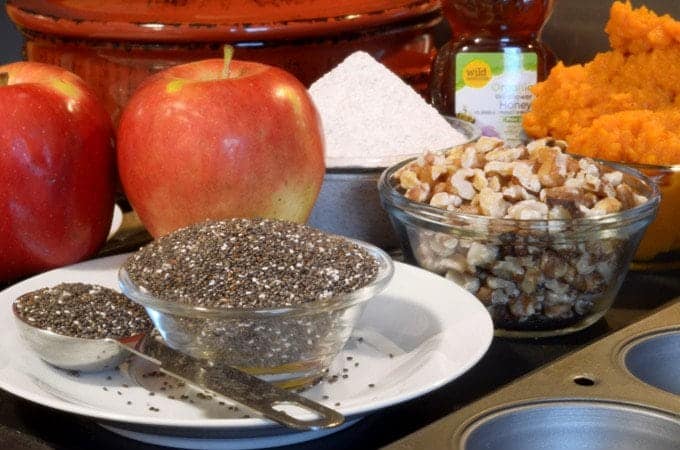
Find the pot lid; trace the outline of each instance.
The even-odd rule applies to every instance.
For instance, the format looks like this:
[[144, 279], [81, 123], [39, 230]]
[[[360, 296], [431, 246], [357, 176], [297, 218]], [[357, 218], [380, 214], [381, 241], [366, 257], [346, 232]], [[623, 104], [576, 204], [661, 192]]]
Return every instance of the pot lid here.
[[402, 21], [415, 20], [424, 15], [439, 14], [440, 0], [147, 0], [7, 0], [8, 16], [23, 30], [70, 37], [84, 37], [98, 39], [135, 40], [162, 42], [180, 41], [261, 41], [291, 38], [303, 38], [363, 30]]

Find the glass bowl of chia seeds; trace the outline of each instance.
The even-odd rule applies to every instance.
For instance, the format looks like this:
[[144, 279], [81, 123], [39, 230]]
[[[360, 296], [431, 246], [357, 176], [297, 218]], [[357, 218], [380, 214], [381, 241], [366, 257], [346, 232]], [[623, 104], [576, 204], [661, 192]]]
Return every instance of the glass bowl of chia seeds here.
[[145, 308], [166, 345], [194, 358], [206, 361], [213, 365], [230, 365], [286, 388], [307, 385], [319, 379], [348, 339], [368, 300], [383, 290], [393, 275], [393, 263], [386, 253], [375, 246], [328, 233], [303, 225], [271, 219], [229, 219], [221, 221], [208, 221], [175, 231], [152, 242], [129, 257], [119, 271], [119, 282], [124, 294]]

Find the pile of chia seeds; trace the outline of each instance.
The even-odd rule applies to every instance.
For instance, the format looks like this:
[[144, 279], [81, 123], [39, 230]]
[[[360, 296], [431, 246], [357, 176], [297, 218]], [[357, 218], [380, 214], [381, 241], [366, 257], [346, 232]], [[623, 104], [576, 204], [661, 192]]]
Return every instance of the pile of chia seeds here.
[[250, 219], [242, 218], [219, 221], [208, 221], [175, 231], [143, 247], [126, 261], [124, 266], [131, 280], [141, 288], [164, 300], [209, 307], [249, 309], [292, 306], [332, 297], [338, 294], [351, 292], [372, 282], [378, 273], [378, 261], [362, 247], [344, 238], [291, 222], [268, 219]]
[[152, 326], [144, 308], [132, 302], [123, 295], [111, 289], [102, 286], [80, 283], [63, 283], [53, 287], [44, 288], [24, 294], [15, 301], [17, 312], [20, 317], [33, 326], [67, 336], [91, 339], [130, 337], [150, 330]]

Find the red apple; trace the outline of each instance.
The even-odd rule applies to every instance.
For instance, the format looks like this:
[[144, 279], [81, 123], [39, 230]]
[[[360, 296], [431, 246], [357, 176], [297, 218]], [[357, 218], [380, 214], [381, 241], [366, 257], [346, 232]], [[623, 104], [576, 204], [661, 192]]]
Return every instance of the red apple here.
[[141, 221], [153, 236], [160, 236], [181, 227], [207, 219], [234, 217], [266, 217], [305, 222], [318, 195], [325, 171], [322, 131], [318, 114], [304, 86], [289, 73], [277, 68], [253, 62], [231, 60], [227, 51], [225, 59], [210, 59], [173, 67], [148, 78], [133, 95], [123, 111], [118, 127], [117, 146], [119, 174], [126, 195]]
[[0, 280], [4, 281], [82, 260], [94, 254], [106, 240], [112, 218], [115, 186], [115, 153], [113, 147], [113, 131], [110, 118], [94, 94], [79, 77], [59, 67], [31, 62], [17, 62], [0, 67], [0, 201]]

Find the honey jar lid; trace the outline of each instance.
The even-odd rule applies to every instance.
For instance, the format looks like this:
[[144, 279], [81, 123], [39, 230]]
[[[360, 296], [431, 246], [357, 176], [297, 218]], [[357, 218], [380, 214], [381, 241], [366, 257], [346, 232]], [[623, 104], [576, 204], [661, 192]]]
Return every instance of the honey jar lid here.
[[100, 0], [8, 0], [6, 6], [9, 17], [26, 33], [34, 32], [69, 37], [163, 42], [204, 41], [260, 41], [333, 35], [338, 33], [363, 30], [418, 18], [424, 15], [439, 14], [440, 0], [307, 0], [286, 1], [276, 0], [248, 0], [236, 1], [214, 0], [112, 0], [104, 2]]

